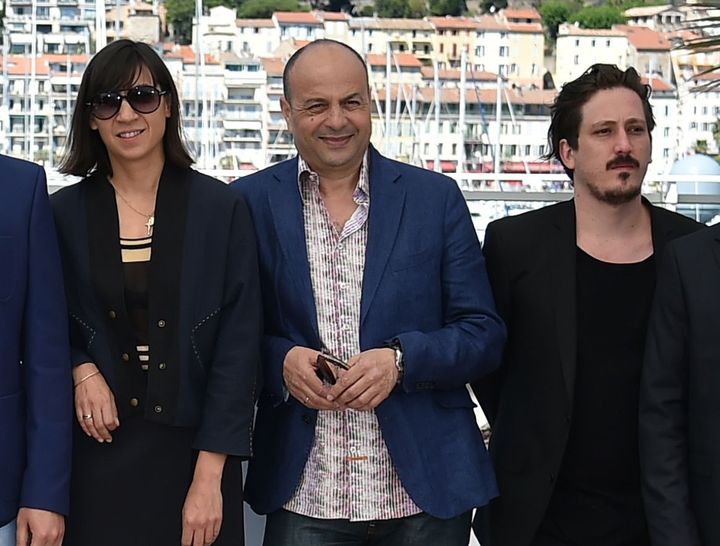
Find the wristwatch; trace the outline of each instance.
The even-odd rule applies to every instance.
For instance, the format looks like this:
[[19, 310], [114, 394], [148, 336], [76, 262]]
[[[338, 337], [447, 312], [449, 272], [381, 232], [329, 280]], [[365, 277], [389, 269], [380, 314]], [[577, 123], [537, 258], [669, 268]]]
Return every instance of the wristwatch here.
[[402, 347], [398, 339], [394, 339], [389, 346], [395, 353], [395, 366], [398, 372], [398, 376], [397, 383], [400, 383], [403, 377], [404, 371], [404, 361]]

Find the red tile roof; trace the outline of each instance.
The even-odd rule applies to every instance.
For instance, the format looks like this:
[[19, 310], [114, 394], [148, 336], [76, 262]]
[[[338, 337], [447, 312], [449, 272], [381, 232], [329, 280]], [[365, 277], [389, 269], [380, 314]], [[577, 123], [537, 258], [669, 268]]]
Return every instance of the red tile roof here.
[[500, 14], [508, 19], [529, 19], [535, 21], [541, 21], [541, 16], [537, 10], [531, 7], [524, 7], [522, 8], [508, 8], [501, 10]]
[[313, 25], [322, 25], [322, 22], [317, 18], [315, 14], [308, 12], [274, 12], [273, 17], [280, 24], [290, 24]]
[[627, 25], [614, 25], [613, 28], [625, 32], [629, 40], [637, 50], [669, 51], [672, 46], [670, 41], [661, 33], [653, 30], [647, 27]]
[[476, 20], [464, 17], [455, 17], [447, 16], [445, 17], [429, 17], [427, 20], [431, 22], [437, 29], [474, 29], [478, 28], [478, 23]]
[[[393, 53], [393, 64], [397, 63], [399, 66], [403, 67], [422, 68], [423, 66], [421, 62], [413, 54], [407, 53]], [[371, 66], [386, 66], [386, 55], [382, 54], [367, 54], [367, 63]]]
[[264, 69], [268, 76], [272, 76], [274, 77], [281, 76], [283, 73], [285, 62], [281, 58], [273, 57], [265, 57], [260, 59], [263, 65]]

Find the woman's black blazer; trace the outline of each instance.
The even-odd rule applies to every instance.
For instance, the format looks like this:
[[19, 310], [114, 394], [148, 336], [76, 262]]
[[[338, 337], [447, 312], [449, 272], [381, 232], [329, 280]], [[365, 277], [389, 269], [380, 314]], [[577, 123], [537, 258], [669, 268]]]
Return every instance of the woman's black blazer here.
[[114, 394], [121, 420], [132, 412], [141, 412], [146, 419], [167, 425], [197, 427], [195, 448], [244, 457], [250, 456], [253, 410], [255, 399], [261, 328], [261, 313], [255, 236], [245, 201], [221, 182], [189, 169], [178, 169], [166, 165], [159, 182], [148, 284], [148, 307], [150, 359], [146, 385], [136, 357], [136, 346], [125, 306], [124, 280], [119, 241], [118, 217], [114, 191], [107, 179], [97, 173], [52, 195], [52, 205], [59, 236], [68, 302], [73, 365], [93, 361], [102, 372]]

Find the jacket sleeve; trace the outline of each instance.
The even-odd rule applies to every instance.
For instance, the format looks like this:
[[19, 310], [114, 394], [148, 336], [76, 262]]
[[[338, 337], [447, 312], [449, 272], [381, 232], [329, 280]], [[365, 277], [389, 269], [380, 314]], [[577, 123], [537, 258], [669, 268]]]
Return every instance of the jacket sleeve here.
[[27, 445], [26, 464], [20, 502], [21, 506], [42, 509], [64, 514], [68, 513], [73, 411], [71, 372], [69, 357], [68, 333], [63, 281], [57, 239], [49, 206], [44, 170], [37, 168], [35, 186], [29, 224], [29, 261], [23, 330], [24, 334], [22, 364], [26, 397], [26, 427]]
[[224, 298], [220, 325], [213, 358], [208, 375], [203, 416], [193, 445], [198, 449], [245, 457], [251, 456], [251, 440], [256, 396], [259, 389], [260, 344], [262, 325], [262, 318], [257, 253], [254, 231], [247, 206], [241, 196], [237, 195], [233, 215], [231, 243], [226, 255], [226, 268]]
[[[510, 279], [505, 266], [502, 248], [496, 223], [492, 222], [487, 226], [483, 248], [490, 283], [498, 311], [504, 322], [508, 331], [511, 331], [511, 306]], [[472, 387], [485, 414], [491, 426], [494, 422], [498, 409], [498, 403], [505, 372], [505, 366], [501, 365], [498, 369], [473, 382]]]
[[696, 546], [700, 544], [695, 519], [689, 501], [687, 447], [687, 389], [688, 379], [686, 358], [688, 335], [688, 315], [684, 298], [683, 280], [679, 268], [674, 244], [671, 242], [661, 264], [656, 290], [656, 297], [651, 315], [641, 384], [639, 424], [640, 452], [642, 475], [642, 487], [649, 528], [654, 546]]
[[431, 332], [413, 331], [401, 333], [397, 336], [403, 350], [405, 365], [402, 387], [408, 392], [425, 389], [428, 384], [435, 389], [450, 389], [459, 387], [492, 371], [499, 365], [506, 334], [504, 324], [496, 312], [481, 250], [467, 206], [457, 185], [452, 185], [446, 200], [444, 213], [443, 252], [441, 270], [444, 327]]

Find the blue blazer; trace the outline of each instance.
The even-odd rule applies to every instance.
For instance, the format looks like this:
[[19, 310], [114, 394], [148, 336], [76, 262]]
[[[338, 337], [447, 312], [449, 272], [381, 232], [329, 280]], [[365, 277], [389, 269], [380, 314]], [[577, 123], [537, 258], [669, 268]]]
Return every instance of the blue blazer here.
[[67, 514], [71, 449], [72, 389], [64, 291], [56, 236], [49, 207], [44, 170], [36, 165], [0, 155], [0, 296], [0, 526], [15, 518], [20, 506], [42, 509]]
[[[404, 488], [421, 509], [438, 518], [450, 518], [485, 503], [498, 494], [494, 474], [472, 411], [473, 403], [464, 385], [498, 367], [505, 335], [504, 325], [495, 310], [480, 248], [465, 202], [455, 182], [446, 177], [384, 158], [371, 147], [369, 154], [370, 184], [370, 216], [361, 306], [360, 343], [362, 351], [383, 346], [398, 338], [404, 354], [405, 370], [402, 382], [376, 410], [382, 433]], [[250, 463], [246, 485], [246, 499], [257, 513], [272, 513], [290, 499], [297, 486], [313, 442], [317, 411], [307, 408], [291, 397], [285, 401], [282, 372], [284, 358], [289, 349], [297, 345], [320, 349], [320, 342], [303, 226], [302, 203], [297, 180], [297, 158], [282, 163], [236, 182], [234, 187], [245, 195], [254, 221], [258, 242], [265, 319], [264, 354], [264, 387], [259, 401], [254, 442], [255, 456]]]

